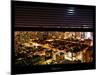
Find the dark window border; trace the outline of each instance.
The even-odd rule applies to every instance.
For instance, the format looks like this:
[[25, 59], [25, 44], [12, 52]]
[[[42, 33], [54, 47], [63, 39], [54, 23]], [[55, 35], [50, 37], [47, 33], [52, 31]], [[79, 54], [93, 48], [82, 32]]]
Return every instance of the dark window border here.
[[[14, 9], [15, 11], [14, 7], [16, 3], [20, 5], [31, 5], [29, 6], [33, 5], [36, 6], [34, 5], [53, 7], [59, 7], [70, 6], [82, 8], [87, 8], [85, 9], [89, 8], [94, 10], [95, 11], [96, 6], [80, 5], [67, 4], [63, 4], [49, 3], [34, 2], [30, 2], [16, 1], [11, 1], [11, 9], [12, 7], [11, 12], [11, 22], [12, 20], [11, 25], [11, 35], [12, 33], [11, 37], [11, 41], [12, 39], [11, 44], [11, 74], [18, 74], [33, 73], [38, 73], [47, 72], [51, 72], [66, 71], [81, 70], [96, 69], [96, 40], [95, 42], [96, 38], [96, 29], [95, 18], [96, 20], [95, 15], [96, 17], [95, 13], [93, 17], [94, 17], [93, 21], [94, 25], [93, 23], [93, 29], [73, 29], [59, 28], [61, 29], [57, 28], [59, 29], [55, 28], [47, 28], [49, 29], [43, 28], [29, 28], [31, 27], [24, 29], [26, 28], [21, 28], [13, 26], [15, 25], [15, 21], [14, 16], [15, 16], [14, 11], [15, 13]], [[27, 30], [27, 31], [31, 30], [36, 31], [34, 30], [45, 31], [43, 30], [47, 31], [52, 29], [54, 31], [85, 31], [83, 32], [89, 31], [94, 33], [93, 35], [94, 51], [94, 57], [93, 55], [94, 59], [92, 63], [85, 64], [87, 63], [74, 64], [68, 65], [70, 64], [62, 65], [42, 65], [38, 66], [40, 65], [34, 66], [29, 66], [25, 67], [19, 66], [15, 66], [14, 63], [15, 59], [14, 54], [14, 31], [20, 31]]]

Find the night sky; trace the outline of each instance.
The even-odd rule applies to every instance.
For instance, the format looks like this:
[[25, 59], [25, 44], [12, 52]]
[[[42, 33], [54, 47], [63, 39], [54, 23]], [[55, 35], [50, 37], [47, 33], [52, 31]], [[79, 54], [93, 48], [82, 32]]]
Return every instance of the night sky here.
[[18, 27], [59, 27], [72, 28], [70, 27], [78, 28], [80, 27], [91, 28], [93, 27], [93, 23], [95, 11], [93, 6], [89, 7], [79, 7], [79, 6], [77, 7], [69, 5], [62, 6], [56, 5], [58, 6], [46, 5], [40, 5], [42, 4], [38, 5], [39, 4], [35, 5], [34, 4], [34, 3], [30, 5], [28, 4], [23, 4], [15, 3], [15, 26]]

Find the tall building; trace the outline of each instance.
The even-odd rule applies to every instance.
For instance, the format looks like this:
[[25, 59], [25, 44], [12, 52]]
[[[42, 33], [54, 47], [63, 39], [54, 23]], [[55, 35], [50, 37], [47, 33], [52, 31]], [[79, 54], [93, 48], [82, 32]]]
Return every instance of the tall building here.
[[81, 32], [81, 39], [85, 39], [86, 36], [86, 32]]
[[80, 39], [81, 39], [81, 32], [75, 32], [75, 38]]

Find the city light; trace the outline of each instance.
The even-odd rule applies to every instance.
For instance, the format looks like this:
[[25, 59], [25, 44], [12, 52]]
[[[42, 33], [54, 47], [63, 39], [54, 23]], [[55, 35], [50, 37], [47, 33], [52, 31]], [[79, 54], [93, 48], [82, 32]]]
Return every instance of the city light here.
[[[28, 64], [35, 65], [39, 64], [37, 65], [52, 64], [59, 64], [76, 63], [83, 63], [83, 62], [85, 63], [92, 62], [93, 56], [92, 58], [92, 54], [91, 54], [93, 50], [92, 51], [93, 44], [93, 40], [90, 39], [93, 38], [92, 32], [59, 32], [53, 31], [49, 32], [51, 31], [46, 32], [44, 31], [45, 32], [40, 31], [36, 32], [30, 31], [25, 32], [23, 31], [16, 31], [15, 34], [15, 44], [16, 64], [21, 64], [20, 62], [24, 63], [23, 64], [27, 63]], [[24, 59], [25, 63], [22, 62]]]
[[71, 7], [68, 9], [67, 10], [68, 15], [74, 15], [75, 13], [75, 9], [72, 7]]

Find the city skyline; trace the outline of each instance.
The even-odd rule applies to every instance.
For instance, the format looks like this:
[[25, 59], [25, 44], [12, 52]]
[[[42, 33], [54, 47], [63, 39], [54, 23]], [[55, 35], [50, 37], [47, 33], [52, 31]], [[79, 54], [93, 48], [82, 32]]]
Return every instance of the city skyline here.
[[[19, 60], [25, 60], [23, 61], [27, 63], [27, 64], [32, 63], [29, 65], [37, 65], [56, 64], [60, 64], [77, 63], [87, 63], [92, 62], [93, 58], [92, 56], [93, 48], [92, 49], [93, 45], [93, 37], [92, 32], [64, 32], [50, 31], [44, 32], [46, 31], [15, 31], [15, 52], [17, 59], [16, 58], [16, 63], [20, 62], [24, 62], [22, 61]], [[30, 59], [25, 59], [28, 58]], [[29, 61], [31, 62], [26, 62]]]

